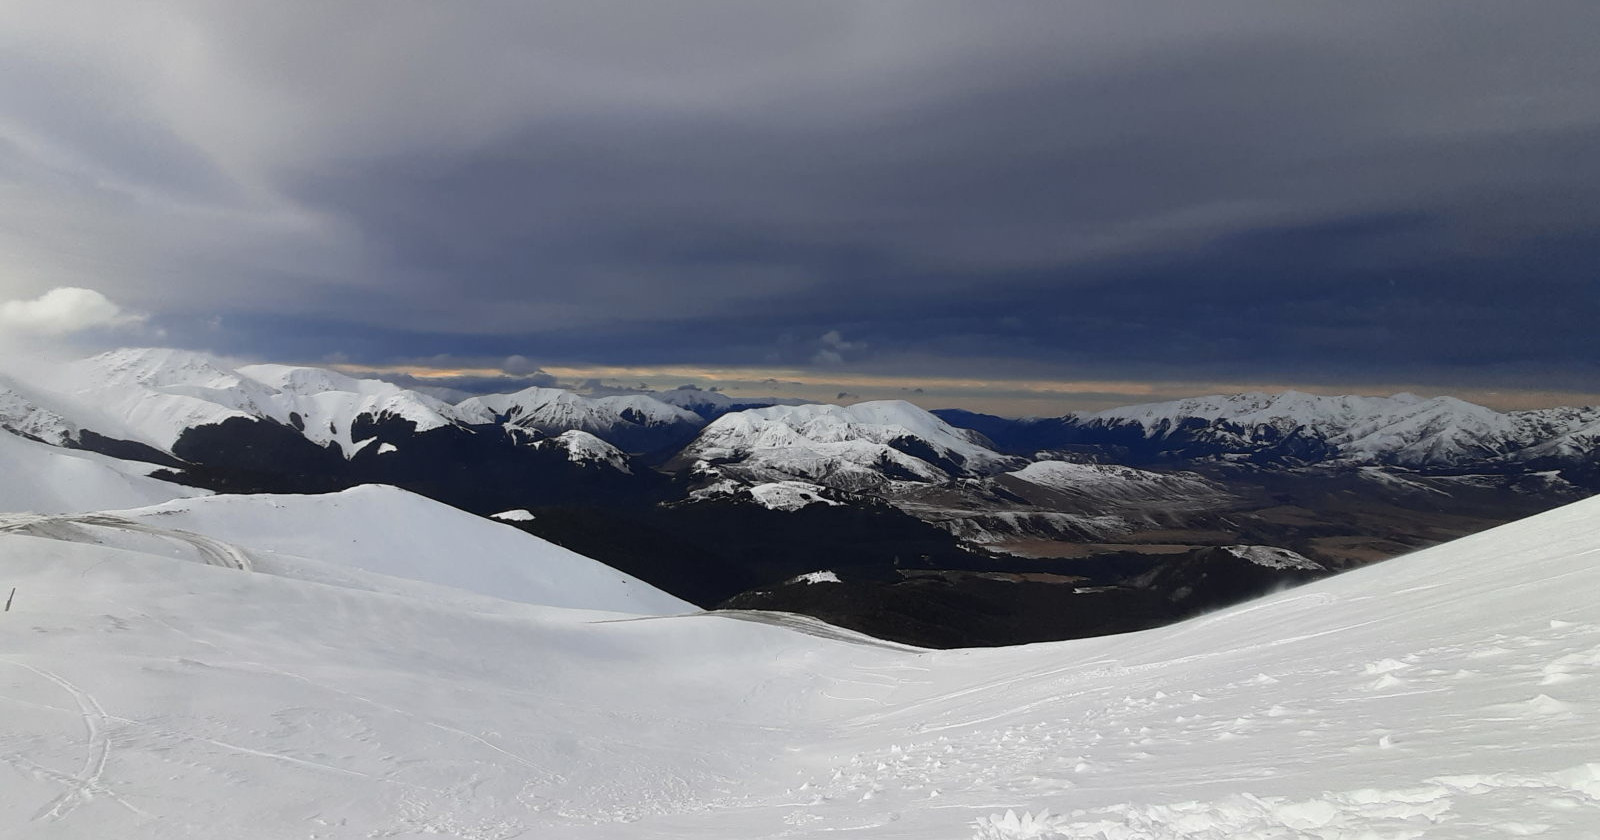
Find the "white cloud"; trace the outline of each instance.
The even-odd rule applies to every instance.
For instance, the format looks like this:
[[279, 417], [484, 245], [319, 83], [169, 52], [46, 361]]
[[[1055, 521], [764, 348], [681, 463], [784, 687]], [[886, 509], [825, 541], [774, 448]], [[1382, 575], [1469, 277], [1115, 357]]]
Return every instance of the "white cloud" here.
[[127, 312], [100, 292], [90, 289], [74, 287], [62, 287], [51, 290], [32, 300], [14, 300], [0, 303], [0, 329], [41, 335], [60, 336], [89, 329], [128, 326], [142, 323], [147, 317], [141, 314]]

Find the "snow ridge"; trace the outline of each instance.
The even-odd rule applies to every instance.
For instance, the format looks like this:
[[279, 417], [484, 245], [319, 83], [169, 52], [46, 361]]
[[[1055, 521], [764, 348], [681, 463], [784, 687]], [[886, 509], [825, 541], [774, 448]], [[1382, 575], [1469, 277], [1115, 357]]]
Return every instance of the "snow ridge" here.
[[849, 406], [823, 405], [775, 406], [727, 414], [710, 424], [684, 452], [686, 458], [700, 462], [705, 469], [714, 469], [757, 482], [800, 480], [851, 491], [882, 486], [893, 480], [935, 482], [958, 476], [990, 474], [1017, 465], [1018, 461], [986, 448], [973, 433], [953, 427], [926, 411], [903, 400], [862, 402]]
[[34, 399], [21, 393], [16, 384], [0, 378], [0, 429], [56, 446], [64, 446], [78, 439], [80, 431], [77, 425], [61, 415], [37, 404]]
[[208, 495], [209, 491], [179, 485], [147, 477], [154, 466], [123, 461], [94, 453], [63, 449], [6, 432], [0, 432], [0, 483], [0, 511], [26, 511], [42, 514], [72, 513], [153, 504], [177, 498]]
[[1387, 397], [1319, 396], [1290, 390], [1279, 394], [1253, 393], [1210, 396], [1132, 406], [1067, 417], [1088, 428], [1135, 427], [1146, 439], [1159, 440], [1185, 434], [1222, 445], [1243, 447], [1292, 435], [1309, 436], [1333, 446], [1340, 457], [1358, 462], [1379, 462], [1410, 466], [1433, 466], [1506, 457], [1523, 458], [1580, 451], [1600, 440], [1600, 408], [1559, 408], [1504, 413], [1451, 397], [1422, 398], [1406, 392]]
[[462, 416], [475, 423], [505, 423], [554, 435], [574, 429], [621, 446], [653, 434], [691, 433], [705, 423], [698, 414], [645, 395], [623, 395], [594, 398], [555, 388], [533, 387], [515, 393], [480, 396], [463, 401], [456, 407]]
[[456, 409], [434, 398], [378, 380], [358, 379], [327, 370], [283, 365], [251, 365], [235, 368], [219, 359], [200, 353], [158, 348], [112, 350], [65, 366], [54, 385], [66, 414], [77, 424], [111, 437], [142, 442], [168, 452], [188, 429], [239, 418], [291, 426], [317, 445], [336, 445], [349, 458], [363, 447], [353, 436], [353, 428], [362, 417], [379, 422], [396, 419], [412, 422], [420, 432], [460, 422]]
[[[631, 473], [627, 455], [612, 445], [587, 432], [574, 429], [563, 433], [553, 438], [548, 438], [537, 441], [532, 444], [535, 448], [557, 448], [564, 452], [568, 460], [576, 464], [605, 466], [623, 473]], [[515, 430], [521, 427], [511, 426]]]

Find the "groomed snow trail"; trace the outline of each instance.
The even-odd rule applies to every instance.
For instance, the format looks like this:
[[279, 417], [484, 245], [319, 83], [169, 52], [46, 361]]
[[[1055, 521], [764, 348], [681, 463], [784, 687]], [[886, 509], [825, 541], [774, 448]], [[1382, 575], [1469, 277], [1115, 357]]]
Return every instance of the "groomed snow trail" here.
[[110, 529], [130, 533], [151, 535], [193, 547], [205, 564], [242, 571], [252, 571], [252, 563], [244, 551], [237, 546], [199, 534], [178, 529], [158, 528], [118, 516], [102, 513], [44, 516], [27, 514], [19, 515], [0, 515], [0, 532], [59, 538], [58, 525], [75, 525]]

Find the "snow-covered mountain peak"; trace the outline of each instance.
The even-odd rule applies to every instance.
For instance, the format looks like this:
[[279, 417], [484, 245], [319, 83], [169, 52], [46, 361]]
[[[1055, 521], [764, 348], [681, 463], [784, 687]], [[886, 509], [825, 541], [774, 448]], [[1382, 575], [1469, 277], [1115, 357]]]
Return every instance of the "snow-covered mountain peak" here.
[[657, 392], [650, 395], [653, 399], [694, 412], [703, 416], [709, 413], [721, 413], [737, 403], [734, 399], [721, 392], [689, 387], [679, 388]]
[[80, 432], [78, 425], [55, 411], [40, 405], [33, 396], [16, 383], [0, 378], [0, 429], [22, 435], [52, 445], [64, 445], [76, 439]]
[[1600, 418], [1600, 413], [1590, 410], [1558, 409], [1507, 414], [1450, 396], [1423, 398], [1406, 392], [1387, 397], [1327, 396], [1288, 391], [1277, 394], [1255, 393], [1210, 396], [1118, 408], [1064, 418], [1080, 427], [1092, 429], [1137, 429], [1145, 439], [1180, 448], [1199, 446], [1199, 451], [1250, 452], [1292, 441], [1313, 459], [1337, 458], [1411, 466], [1448, 465], [1514, 456], [1520, 450], [1570, 432]]
[[272, 416], [277, 390], [241, 375], [216, 358], [200, 353], [164, 348], [137, 348], [112, 351], [65, 365], [53, 373], [51, 384], [69, 414], [83, 426], [110, 437], [145, 443], [168, 452], [188, 428], [217, 424], [233, 418], [257, 419]]
[[727, 414], [707, 426], [683, 454], [704, 464], [726, 464], [725, 471], [751, 481], [766, 482], [798, 479], [854, 491], [894, 480], [939, 481], [954, 476], [992, 473], [1016, 465], [1016, 460], [999, 454], [978, 443], [974, 433], [952, 427], [927, 411], [902, 400], [863, 402], [849, 406], [813, 404], [759, 408]]
[[286, 392], [303, 395], [311, 395], [331, 391], [366, 393], [378, 386], [387, 386], [395, 391], [400, 388], [378, 380], [362, 380], [331, 370], [309, 367], [273, 364], [257, 364], [238, 367], [237, 372], [256, 381]]
[[576, 464], [606, 466], [624, 473], [631, 473], [626, 454], [610, 444], [587, 432], [574, 429], [553, 437], [537, 441], [532, 445], [537, 448], [557, 448], [564, 452], [568, 460]]
[[736, 398], [719, 391], [702, 389], [690, 386], [681, 386], [672, 390], [652, 392], [648, 395], [657, 400], [694, 412], [708, 421], [736, 409], [761, 407], [773, 405], [796, 405], [805, 404], [804, 400], [793, 398], [782, 398], [773, 396]]
[[443, 427], [457, 422], [461, 416], [455, 407], [433, 397], [377, 379], [359, 379], [325, 369], [280, 365], [252, 365], [238, 369], [241, 374], [277, 391], [276, 406], [280, 409], [272, 419], [281, 421], [285, 412], [292, 418], [298, 416], [308, 438], [319, 444], [336, 443], [349, 456], [361, 447], [354, 437], [353, 425], [358, 418], [365, 417], [379, 421], [396, 419], [411, 422], [419, 432]]
[[1410, 405], [1416, 401], [1391, 397], [1339, 396], [1324, 396], [1295, 391], [1287, 391], [1275, 394], [1257, 392], [1196, 397], [1167, 402], [1137, 405], [1110, 409], [1078, 416], [1084, 421], [1137, 422], [1155, 433], [1163, 422], [1170, 426], [1189, 418], [1211, 421], [1226, 421], [1241, 425], [1316, 426], [1351, 422], [1358, 418], [1390, 413]]
[[137, 385], [152, 388], [187, 386], [209, 389], [239, 388], [244, 379], [222, 361], [208, 354], [170, 348], [124, 348], [99, 354], [70, 365], [78, 388]]
[[487, 395], [468, 399], [455, 406], [461, 416], [477, 423], [504, 423], [552, 434], [575, 430], [586, 432], [616, 446], [636, 451], [655, 448], [664, 443], [685, 440], [705, 423], [700, 415], [645, 395], [589, 397], [558, 388], [532, 387], [515, 393]]
[[883, 400], [857, 403], [849, 406], [810, 404], [791, 406], [774, 406], [735, 413], [716, 422], [730, 426], [762, 427], [777, 424], [793, 430], [809, 440], [820, 442], [862, 439], [884, 444], [907, 435], [946, 446], [954, 451], [984, 459], [993, 454], [976, 443], [971, 432], [953, 427], [924, 409], [903, 400]]
[[239, 419], [268, 422], [293, 429], [318, 445], [336, 444], [348, 457], [360, 449], [352, 431], [362, 416], [375, 421], [398, 419], [412, 422], [419, 432], [458, 422], [456, 409], [440, 400], [378, 380], [359, 379], [319, 368], [264, 364], [231, 368], [223, 361], [205, 354], [165, 348], [139, 348], [112, 351], [66, 365], [51, 373], [50, 386], [61, 416], [110, 438], [140, 442], [170, 453], [189, 430]]

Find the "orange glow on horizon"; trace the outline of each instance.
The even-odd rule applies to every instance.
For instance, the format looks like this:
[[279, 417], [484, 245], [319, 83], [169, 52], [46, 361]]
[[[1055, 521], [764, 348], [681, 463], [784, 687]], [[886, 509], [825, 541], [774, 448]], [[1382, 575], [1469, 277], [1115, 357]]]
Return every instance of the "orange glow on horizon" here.
[[[685, 384], [720, 388], [730, 394], [752, 396], [788, 396], [824, 402], [852, 402], [868, 399], [904, 399], [931, 407], [956, 407], [1017, 414], [1055, 414], [1213, 394], [1298, 390], [1322, 395], [1419, 393], [1424, 396], [1449, 395], [1503, 410], [1600, 403], [1600, 394], [1542, 389], [1445, 388], [1416, 384], [1371, 384], [1314, 385], [1265, 382], [1196, 382], [1117, 380], [992, 379], [946, 376], [907, 376], [815, 369], [666, 366], [544, 366], [542, 370], [567, 384], [597, 379], [626, 387], [642, 383], [653, 389], [668, 389]], [[407, 365], [381, 366], [341, 364], [332, 366], [348, 373], [370, 375], [401, 374], [424, 380], [512, 377], [497, 367]]]

